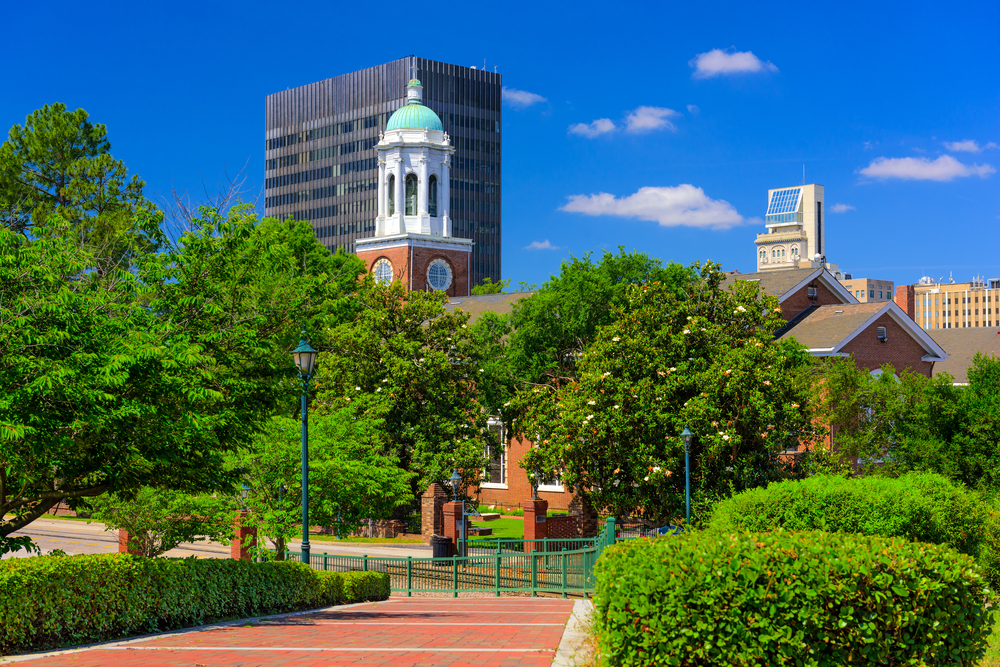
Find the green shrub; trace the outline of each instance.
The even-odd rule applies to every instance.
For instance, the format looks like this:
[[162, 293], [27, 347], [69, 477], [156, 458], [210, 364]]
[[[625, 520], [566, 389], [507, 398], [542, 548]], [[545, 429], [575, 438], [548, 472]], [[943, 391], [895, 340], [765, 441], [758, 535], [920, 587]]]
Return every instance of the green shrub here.
[[839, 667], [843, 665], [974, 665], [984, 652], [992, 621], [985, 606], [990, 590], [974, 560], [945, 546], [911, 542], [903, 539], [815, 531], [792, 533], [780, 530], [767, 533], [717, 533], [708, 531], [675, 537], [632, 540], [607, 548], [596, 565], [597, 630], [602, 654], [608, 666], [691, 665], [763, 666], [780, 665]]
[[111, 639], [137, 633], [185, 627], [227, 618], [241, 618], [324, 606], [340, 602], [343, 597], [343, 578], [338, 573], [319, 574], [301, 563], [287, 562], [254, 563], [227, 559], [152, 559], [119, 554], [9, 559], [0, 563], [0, 652], [27, 651], [91, 641]]
[[346, 604], [369, 601], [376, 601], [388, 599], [390, 592], [390, 577], [388, 573], [366, 571], [343, 573], [343, 600]]
[[784, 481], [740, 493], [720, 503], [709, 522], [709, 528], [725, 531], [765, 531], [780, 527], [790, 530], [822, 530], [899, 537], [949, 546], [977, 558], [984, 535], [987, 508], [978, 495], [938, 475], [929, 473], [910, 473], [898, 478], [874, 476], [857, 478], [821, 475], [795, 481]]

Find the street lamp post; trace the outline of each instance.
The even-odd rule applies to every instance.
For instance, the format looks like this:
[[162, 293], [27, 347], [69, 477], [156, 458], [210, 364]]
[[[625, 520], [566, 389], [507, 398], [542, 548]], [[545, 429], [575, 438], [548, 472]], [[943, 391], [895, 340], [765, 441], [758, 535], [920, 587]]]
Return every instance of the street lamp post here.
[[684, 445], [685, 455], [685, 488], [686, 510], [686, 521], [685, 530], [689, 530], [691, 520], [690, 501], [690, 446], [693, 435], [686, 424], [681, 436]]
[[308, 505], [309, 500], [308, 489], [308, 404], [309, 382], [313, 373], [318, 352], [309, 345], [304, 330], [298, 347], [291, 352], [299, 372], [299, 378], [303, 381], [301, 398], [302, 442], [301, 482], [302, 486], [302, 534], [301, 556], [303, 563], [310, 564], [310, 555]]
[[[461, 485], [462, 479], [456, 468], [448, 481], [453, 491], [453, 502], [458, 502], [458, 492]], [[462, 506], [462, 517], [460, 534], [456, 538], [456, 547], [458, 551], [464, 555], [466, 550], [464, 549], [462, 544], [465, 536], [465, 505], [463, 501]]]

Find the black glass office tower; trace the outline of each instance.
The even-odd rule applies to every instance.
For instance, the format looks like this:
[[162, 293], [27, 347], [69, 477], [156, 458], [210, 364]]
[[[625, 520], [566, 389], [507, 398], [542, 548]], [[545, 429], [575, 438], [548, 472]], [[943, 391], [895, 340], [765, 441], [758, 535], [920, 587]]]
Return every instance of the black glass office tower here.
[[375, 146], [392, 113], [405, 104], [406, 84], [413, 75], [423, 83], [423, 102], [437, 113], [456, 150], [451, 170], [451, 214], [454, 235], [474, 240], [470, 285], [479, 285], [486, 276], [495, 282], [500, 280], [501, 208], [501, 74], [409, 56], [396, 61], [268, 95], [266, 101], [265, 216], [310, 220], [319, 240], [332, 251], [342, 248], [353, 253], [356, 240], [374, 235], [377, 212], [377, 160]]

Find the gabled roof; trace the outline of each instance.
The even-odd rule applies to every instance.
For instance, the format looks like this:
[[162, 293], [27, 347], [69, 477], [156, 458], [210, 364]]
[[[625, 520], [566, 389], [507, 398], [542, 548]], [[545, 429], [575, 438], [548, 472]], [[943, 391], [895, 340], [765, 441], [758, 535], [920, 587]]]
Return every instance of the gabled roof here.
[[967, 371], [976, 352], [990, 353], [1000, 356], [1000, 327], [981, 327], [977, 328], [965, 328], [934, 330], [934, 337], [949, 354], [949, 360], [935, 365], [933, 372], [935, 376], [945, 372], [952, 375], [955, 383], [964, 384], [968, 382]]
[[779, 339], [794, 338], [809, 349], [810, 353], [817, 356], [831, 356], [840, 354], [844, 346], [883, 315], [887, 314], [909, 334], [926, 352], [925, 361], [942, 361], [948, 358], [948, 353], [907, 315], [895, 302], [880, 302], [817, 306], [793, 326], [785, 328]]
[[470, 321], [474, 321], [485, 312], [494, 312], [500, 315], [509, 314], [512, 310], [514, 303], [535, 293], [533, 292], [517, 292], [513, 293], [505, 293], [481, 295], [473, 295], [461, 297], [451, 297], [445, 305], [446, 310], [451, 311], [458, 309], [469, 312], [471, 316]]
[[723, 282], [723, 286], [730, 286], [741, 280], [757, 282], [764, 293], [778, 298], [779, 303], [815, 281], [824, 285], [833, 293], [838, 295], [844, 304], [855, 304], [859, 301], [824, 267], [814, 268], [778, 270], [765, 272], [729, 274]]

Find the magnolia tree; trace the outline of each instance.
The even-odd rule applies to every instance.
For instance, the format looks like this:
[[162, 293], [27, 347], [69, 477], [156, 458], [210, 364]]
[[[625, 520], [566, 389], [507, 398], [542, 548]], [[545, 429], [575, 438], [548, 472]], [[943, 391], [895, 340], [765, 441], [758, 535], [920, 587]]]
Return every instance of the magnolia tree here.
[[536, 444], [521, 464], [530, 473], [556, 479], [584, 494], [597, 506], [619, 516], [638, 515], [658, 524], [684, 516], [684, 450], [680, 434], [687, 425], [695, 435], [691, 453], [691, 485], [696, 504], [703, 506], [724, 495], [789, 474], [779, 456], [810, 430], [806, 408], [808, 355], [799, 345], [775, 340], [774, 331], [783, 324], [776, 299], [762, 295], [753, 283], [739, 282], [730, 290], [721, 288], [723, 276], [712, 263], [702, 268], [695, 264], [686, 285], [656, 281], [629, 286], [625, 304], [615, 309], [610, 322], [597, 328], [593, 343], [581, 353], [575, 378], [557, 387], [550, 384], [530, 386], [520, 391], [510, 406], [523, 415], [518, 428]]

